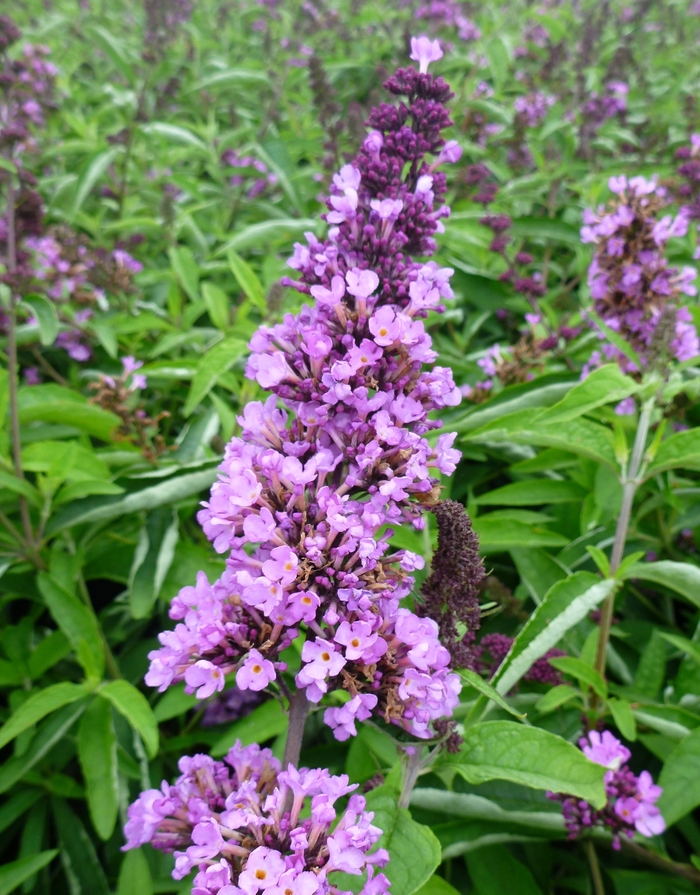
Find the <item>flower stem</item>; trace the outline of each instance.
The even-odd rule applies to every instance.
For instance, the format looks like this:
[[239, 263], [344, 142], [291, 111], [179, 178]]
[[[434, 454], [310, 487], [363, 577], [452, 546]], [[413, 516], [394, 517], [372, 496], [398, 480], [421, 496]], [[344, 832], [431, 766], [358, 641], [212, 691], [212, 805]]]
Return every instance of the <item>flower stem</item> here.
[[[639, 484], [638, 477], [644, 454], [655, 400], [651, 398], [643, 405], [636, 434], [629, 466], [622, 481], [623, 491], [621, 506], [611, 553], [610, 574], [614, 575], [623, 559], [629, 527], [634, 498]], [[604, 601], [600, 625], [595, 667], [600, 674], [604, 675], [607, 661], [607, 649], [612, 623], [615, 595], [614, 590]]]
[[595, 895], [605, 895], [605, 888], [593, 840], [587, 839], [582, 842], [583, 849], [586, 855], [588, 861]]
[[410, 803], [410, 798], [422, 767], [422, 754], [423, 750], [421, 746], [406, 747], [407, 759], [404, 769], [404, 778], [402, 790], [398, 803], [398, 808], [408, 808]]
[[[8, 381], [11, 443], [15, 475], [20, 479], [24, 479], [21, 457], [20, 427], [19, 422], [17, 385], [18, 371], [16, 334], [17, 310], [17, 296], [12, 284], [10, 290], [10, 309], [8, 329]], [[7, 266], [9, 275], [13, 275], [17, 269], [15, 202], [15, 190], [10, 174], [8, 178], [6, 219], [7, 223]], [[18, 495], [18, 505], [27, 549], [35, 553], [34, 536], [27, 501], [23, 495]]]
[[282, 766], [285, 770], [291, 764], [298, 767], [306, 719], [309, 711], [309, 704], [304, 687], [303, 688], [297, 691], [290, 701], [288, 730]]

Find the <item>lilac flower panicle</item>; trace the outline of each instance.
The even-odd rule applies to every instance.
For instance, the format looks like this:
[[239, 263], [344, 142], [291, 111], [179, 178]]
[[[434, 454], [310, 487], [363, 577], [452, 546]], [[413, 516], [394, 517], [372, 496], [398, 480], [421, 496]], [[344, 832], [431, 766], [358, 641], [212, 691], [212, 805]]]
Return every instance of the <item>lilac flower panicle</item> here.
[[[596, 251], [588, 272], [588, 283], [595, 311], [610, 328], [628, 341], [638, 354], [643, 366], [648, 367], [669, 357], [684, 361], [700, 354], [700, 344], [689, 311], [680, 304], [682, 297], [696, 295], [696, 270], [688, 266], [680, 270], [669, 265], [665, 253], [668, 239], [685, 236], [690, 218], [683, 208], [676, 216], [666, 212], [670, 200], [667, 191], [653, 178], [610, 177], [609, 188], [617, 197], [608, 207], [584, 212], [584, 225], [581, 230], [582, 242], [595, 244]], [[613, 344], [604, 341], [600, 351], [594, 352], [584, 369], [584, 373], [604, 362], [615, 360], [626, 373], [640, 373], [635, 364]]]
[[608, 803], [601, 809], [595, 809], [585, 801], [571, 797], [548, 793], [549, 797], [561, 802], [565, 825], [571, 839], [575, 839], [585, 830], [596, 826], [609, 829], [613, 834], [613, 847], [619, 850], [621, 834], [631, 839], [636, 833], [649, 837], [663, 833], [667, 827], [656, 803], [662, 792], [661, 787], [655, 785], [648, 771], [642, 771], [637, 777], [626, 764], [632, 753], [609, 731], [598, 732], [594, 730], [578, 742], [587, 758], [607, 769], [604, 778]]
[[357, 784], [349, 784], [347, 775], [331, 776], [327, 770], [296, 768], [290, 764], [284, 772], [270, 750], [254, 745], [243, 747], [238, 741], [221, 762], [202, 754], [179, 759], [180, 776], [172, 785], [164, 781], [160, 789], [145, 790], [128, 809], [128, 821], [125, 827], [126, 850], [148, 844], [175, 857], [174, 879], [179, 880], [196, 870], [192, 895], [288, 895], [336, 895], [339, 891], [330, 875], [335, 871], [366, 876], [361, 895], [385, 895], [390, 881], [379, 871], [389, 860], [385, 849], [373, 850], [382, 832], [372, 824], [373, 812], [367, 811], [364, 796], [352, 794], [343, 813], [333, 807], [338, 799], [355, 791]]
[[400, 69], [384, 86], [403, 100], [398, 106], [384, 104], [370, 112], [368, 134], [357, 157], [334, 175], [325, 217], [330, 227], [325, 241], [309, 234], [288, 262], [300, 279], [284, 281], [311, 299], [297, 315], [287, 314], [279, 324], [261, 327], [251, 340], [247, 375], [272, 394], [267, 400], [248, 403], [239, 418], [242, 433], [228, 444], [217, 481], [198, 518], [218, 553], [227, 554], [226, 571], [214, 584], [202, 573], [173, 600], [170, 613], [178, 626], [160, 635], [161, 648], [151, 653], [147, 683], [162, 690], [184, 679], [187, 692], [205, 698], [222, 690], [231, 674], [241, 690], [259, 691], [276, 683], [287, 667], [280, 655], [299, 636], [305, 637], [295, 684], [316, 704], [332, 689], [345, 689], [349, 701], [325, 710], [324, 719], [340, 741], [356, 733], [355, 722], [376, 715], [418, 737], [431, 737], [433, 722], [452, 713], [460, 691], [459, 677], [450, 671], [450, 653], [440, 642], [437, 623], [399, 607], [424, 559], [410, 551], [391, 546], [392, 525], [424, 526], [424, 512], [436, 504], [440, 489], [438, 474], [452, 474], [461, 455], [453, 447], [455, 435], [427, 438], [440, 424], [430, 413], [461, 402], [449, 369], [429, 366], [437, 358], [423, 321], [429, 311], [441, 311], [451, 295], [451, 270], [412, 257], [431, 254], [449, 208], [443, 204], [447, 181], [437, 165], [458, 159], [461, 150], [454, 140], [446, 144], [440, 132], [451, 124], [444, 104], [452, 95], [444, 80], [427, 73], [428, 64], [443, 55], [438, 42], [422, 37], [412, 40], [412, 55], [422, 69]]

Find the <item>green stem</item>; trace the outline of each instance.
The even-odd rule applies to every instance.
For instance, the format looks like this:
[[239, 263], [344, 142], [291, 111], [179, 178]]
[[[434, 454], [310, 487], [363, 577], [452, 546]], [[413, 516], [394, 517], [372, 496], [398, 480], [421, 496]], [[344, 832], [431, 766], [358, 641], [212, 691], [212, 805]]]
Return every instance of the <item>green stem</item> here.
[[582, 842], [583, 849], [586, 855], [588, 861], [591, 874], [591, 878], [595, 895], [605, 895], [605, 888], [593, 840], [587, 839]]
[[285, 770], [291, 764], [298, 767], [302, 744], [305, 725], [309, 710], [309, 703], [304, 689], [299, 689], [290, 701], [287, 738], [282, 765]]
[[[24, 479], [21, 457], [21, 448], [18, 403], [18, 367], [16, 334], [17, 312], [17, 294], [11, 285], [10, 290], [10, 309], [8, 329], [8, 382], [11, 443], [15, 475], [20, 479]], [[7, 192], [7, 263], [8, 273], [12, 274], [16, 272], [17, 262], [15, 203], [15, 188], [9, 174]], [[23, 495], [18, 495], [19, 511], [27, 549], [31, 554], [36, 555], [34, 536], [27, 501]]]
[[[638, 476], [644, 456], [645, 448], [655, 402], [653, 398], [646, 401], [642, 408], [629, 465], [626, 474], [622, 479], [623, 495], [610, 559], [610, 574], [614, 575], [619, 567], [624, 555], [635, 494], [639, 485]], [[601, 674], [605, 674], [607, 650], [612, 624], [615, 596], [614, 590], [606, 599], [602, 611], [595, 666], [596, 670]]]

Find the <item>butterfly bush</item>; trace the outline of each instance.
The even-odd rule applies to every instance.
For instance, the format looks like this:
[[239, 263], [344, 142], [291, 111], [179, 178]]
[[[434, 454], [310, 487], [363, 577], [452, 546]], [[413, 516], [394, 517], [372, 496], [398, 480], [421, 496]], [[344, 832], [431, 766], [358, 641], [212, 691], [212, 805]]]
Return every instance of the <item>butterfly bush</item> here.
[[665, 822], [656, 803], [662, 792], [661, 787], [655, 785], [649, 772], [644, 770], [637, 777], [626, 764], [631, 756], [630, 751], [609, 731], [598, 732], [594, 730], [580, 740], [579, 744], [586, 757], [607, 769], [604, 778], [607, 800], [603, 809], [594, 809], [588, 802], [570, 797], [549, 793], [551, 799], [561, 801], [565, 825], [569, 833], [569, 838], [574, 839], [587, 829], [594, 827], [605, 827], [613, 833], [613, 848], [620, 849], [620, 835], [633, 838], [636, 832], [648, 838], [665, 832]]
[[[694, 296], [697, 292], [694, 281], [698, 272], [687, 265], [681, 271], [670, 265], [665, 254], [669, 239], [686, 235], [690, 216], [683, 209], [677, 214], [664, 213], [669, 203], [668, 191], [653, 178], [619, 176], [610, 178], [609, 186], [616, 198], [608, 207], [584, 212], [584, 225], [581, 231], [582, 242], [596, 245], [596, 252], [588, 272], [588, 282], [595, 312], [609, 328], [620, 335], [637, 353], [643, 368], [648, 368], [665, 359], [687, 360], [700, 354], [700, 345], [688, 308], [679, 305], [682, 295]], [[583, 372], [611, 360], [617, 361], [626, 373], [643, 372], [616, 345], [607, 341], [591, 357]]]
[[388, 862], [388, 853], [383, 848], [368, 854], [382, 833], [371, 822], [375, 814], [365, 811], [365, 797], [352, 794], [339, 818], [334, 803], [358, 787], [348, 783], [347, 775], [331, 776], [327, 770], [290, 767], [284, 772], [270, 750], [254, 745], [243, 747], [238, 741], [221, 762], [201, 754], [179, 760], [180, 777], [171, 785], [164, 781], [160, 789], [147, 790], [129, 807], [124, 851], [147, 843], [175, 857], [174, 879], [180, 880], [197, 868], [192, 895], [313, 895], [326, 895], [340, 891], [328, 876], [336, 870], [355, 875], [367, 873], [361, 895], [384, 895], [390, 883], [384, 874], [374, 872]]
[[272, 393], [266, 401], [249, 402], [238, 419], [243, 432], [228, 443], [217, 481], [197, 518], [218, 552], [228, 554], [224, 575], [212, 585], [203, 573], [173, 600], [169, 615], [180, 624], [160, 636], [161, 648], [151, 653], [147, 683], [162, 690], [184, 679], [187, 691], [203, 699], [221, 691], [232, 674], [240, 690], [260, 691], [275, 683], [285, 692], [283, 651], [305, 633], [296, 685], [315, 704], [331, 690], [345, 690], [347, 702], [325, 709], [324, 719], [341, 741], [356, 733], [355, 722], [376, 715], [421, 738], [432, 737], [431, 723], [452, 713], [461, 687], [457, 675], [450, 672], [450, 653], [440, 642], [437, 622], [398, 605], [413, 587], [412, 572], [424, 566], [422, 556], [392, 546], [392, 525], [409, 523], [419, 530], [425, 526], [424, 512], [437, 504], [440, 488], [437, 473], [452, 474], [461, 455], [452, 446], [456, 435], [443, 433], [434, 443], [427, 436], [441, 424], [430, 413], [461, 401], [449, 368], [424, 368], [437, 358], [423, 322], [429, 311], [440, 311], [452, 293], [449, 282], [452, 271], [413, 258], [431, 254], [449, 208], [442, 204], [447, 182], [437, 166], [459, 159], [460, 148], [440, 135], [452, 123], [444, 104], [452, 95], [446, 82], [427, 73], [428, 64], [442, 55], [438, 41], [414, 37], [411, 51], [420, 68], [399, 69], [384, 85], [391, 94], [405, 98], [398, 106], [383, 104], [371, 111], [370, 131], [355, 159], [334, 176], [325, 219], [330, 226], [324, 242], [309, 234], [288, 263], [300, 276], [285, 282], [315, 301], [273, 327], [263, 326], [251, 340], [247, 376]]

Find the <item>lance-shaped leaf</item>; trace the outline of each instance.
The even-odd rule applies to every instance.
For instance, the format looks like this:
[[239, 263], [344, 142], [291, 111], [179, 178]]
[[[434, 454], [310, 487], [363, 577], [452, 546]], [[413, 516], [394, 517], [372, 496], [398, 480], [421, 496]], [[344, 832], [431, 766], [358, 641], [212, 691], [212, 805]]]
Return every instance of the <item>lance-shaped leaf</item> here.
[[89, 688], [82, 684], [77, 684], [66, 682], [61, 682], [48, 687], [32, 695], [20, 706], [0, 729], [0, 747], [5, 745], [24, 731], [51, 713], [67, 705], [80, 699], [89, 693]]
[[109, 683], [100, 689], [99, 695], [112, 703], [119, 713], [123, 715], [132, 727], [139, 733], [150, 756], [154, 758], [158, 751], [159, 735], [157, 723], [152, 710], [144, 695], [132, 685], [124, 680], [117, 680]]
[[228, 337], [216, 344], [204, 354], [201, 359], [193, 380], [184, 410], [185, 416], [189, 416], [196, 407], [206, 396], [216, 383], [220, 376], [232, 367], [247, 351], [246, 342], [236, 337]]
[[109, 839], [116, 823], [118, 811], [118, 798], [117, 745], [112, 716], [112, 706], [107, 700], [94, 699], [82, 717], [78, 734], [78, 754], [85, 784], [89, 810], [93, 825], [99, 836], [104, 840]]
[[572, 795], [589, 802], [599, 809], [605, 804], [606, 798], [603, 780], [605, 768], [588, 760], [580, 750], [562, 738], [542, 729], [508, 721], [486, 721], [467, 729], [464, 734], [464, 742], [458, 754], [443, 755], [439, 766], [452, 768], [471, 784], [478, 784], [495, 779], [506, 780], [533, 788]]
[[578, 572], [553, 586], [518, 634], [509, 652], [496, 672], [491, 682], [497, 691], [503, 695], [509, 692], [538, 659], [557, 644], [564, 634], [584, 618], [618, 586], [614, 580], [602, 580], [592, 573]]
[[8, 895], [16, 889], [24, 882], [52, 861], [58, 854], [57, 850], [42, 851], [35, 855], [29, 855], [18, 860], [6, 864], [0, 867], [0, 895]]
[[700, 568], [689, 562], [676, 562], [668, 560], [664, 560], [656, 562], [637, 562], [627, 568], [624, 575], [625, 579], [639, 579], [662, 585], [678, 593], [694, 605], [700, 607]]
[[652, 462], [645, 472], [644, 477], [649, 478], [663, 471], [675, 468], [682, 468], [700, 469], [700, 427], [673, 434], [662, 442]]
[[56, 828], [59, 837], [61, 862], [68, 881], [71, 895], [110, 895], [110, 891], [104, 871], [97, 856], [94, 845], [81, 820], [63, 799], [55, 799], [52, 804]]
[[640, 387], [632, 378], [624, 375], [617, 364], [607, 364], [593, 371], [581, 382], [572, 388], [562, 400], [538, 415], [537, 421], [544, 424], [559, 423], [574, 419], [600, 406], [618, 402], [638, 391]]
[[164, 580], [171, 566], [179, 536], [179, 522], [177, 512], [169, 507], [158, 507], [147, 514], [146, 523], [141, 530], [130, 574], [129, 590], [131, 613], [134, 618], [145, 618], [150, 612], [159, 594]]
[[666, 761], [658, 781], [664, 791], [657, 804], [668, 826], [670, 826], [700, 805], [700, 727], [686, 736], [680, 741]]
[[104, 645], [97, 620], [91, 609], [47, 573], [40, 572], [37, 578], [37, 585], [52, 616], [71, 644], [88, 677], [92, 676], [101, 677], [104, 671], [105, 663]]

